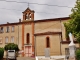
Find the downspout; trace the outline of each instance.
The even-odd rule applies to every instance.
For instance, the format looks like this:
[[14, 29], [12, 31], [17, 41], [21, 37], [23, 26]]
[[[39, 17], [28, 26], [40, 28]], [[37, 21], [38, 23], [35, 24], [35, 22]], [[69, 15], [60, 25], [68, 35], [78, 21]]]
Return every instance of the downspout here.
[[[34, 55], [36, 58], [36, 40], [35, 29], [34, 32]], [[35, 22], [34, 24], [34, 30], [35, 28]]]
[[18, 47], [19, 45], [19, 24], [18, 26]]
[[60, 55], [62, 55], [61, 45], [62, 35], [62, 27], [61, 20], [60, 18], [61, 30], [61, 34], [59, 34], [60, 36], [59, 35], [60, 39]]
[[61, 46], [61, 36], [60, 35], [62, 34], [59, 34], [60, 44], [60, 55], [62, 55]]

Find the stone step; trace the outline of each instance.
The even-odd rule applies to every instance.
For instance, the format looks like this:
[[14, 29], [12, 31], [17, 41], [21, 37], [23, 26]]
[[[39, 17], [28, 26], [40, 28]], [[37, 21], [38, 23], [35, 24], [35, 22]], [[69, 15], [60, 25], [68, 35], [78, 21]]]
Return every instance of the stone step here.
[[17, 60], [37, 60], [35, 58], [29, 57], [17, 57]]

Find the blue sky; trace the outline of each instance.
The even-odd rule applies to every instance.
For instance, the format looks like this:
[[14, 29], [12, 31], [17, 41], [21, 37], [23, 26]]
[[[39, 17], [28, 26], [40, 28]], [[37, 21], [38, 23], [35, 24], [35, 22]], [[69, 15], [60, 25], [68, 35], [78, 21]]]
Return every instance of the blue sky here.
[[[64, 17], [68, 17], [71, 13], [71, 9], [73, 8], [67, 8], [70, 7], [74, 7], [75, 5], [76, 0], [6, 0], [5, 2], [5, 0], [1, 1], [3, 0], [0, 0], [0, 24], [5, 24], [7, 22], [13, 23], [14, 22], [18, 22], [19, 18], [23, 19], [22, 18], [22, 13], [28, 6], [28, 4], [26, 3], [22, 3], [10, 2], [6, 2], [6, 1], [11, 1], [24, 2], [35, 3], [39, 3], [37, 4], [29, 4], [29, 8], [35, 11], [35, 17], [34, 15], [35, 20], [38, 20], [41, 19], [39, 20], [44, 19], [55, 18]], [[37, 5], [39, 4], [43, 4], [54, 5], [59, 5], [57, 6], [53, 6], [41, 5]], [[57, 7], [59, 6], [68, 6], [66, 7]]]

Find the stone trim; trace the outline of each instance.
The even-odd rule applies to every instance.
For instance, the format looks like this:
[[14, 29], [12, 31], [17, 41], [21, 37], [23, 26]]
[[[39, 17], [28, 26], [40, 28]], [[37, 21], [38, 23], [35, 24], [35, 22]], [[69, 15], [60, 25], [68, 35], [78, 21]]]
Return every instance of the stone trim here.
[[42, 33], [37, 33], [33, 35], [35, 36], [39, 36], [42, 35], [40, 36], [45, 35], [50, 35], [59, 34], [63, 34], [60, 32], [46, 32]]

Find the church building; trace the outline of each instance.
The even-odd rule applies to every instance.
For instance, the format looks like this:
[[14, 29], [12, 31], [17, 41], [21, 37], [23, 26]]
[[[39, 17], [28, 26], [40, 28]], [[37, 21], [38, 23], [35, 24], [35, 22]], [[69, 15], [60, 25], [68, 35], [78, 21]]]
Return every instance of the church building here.
[[[64, 26], [64, 23], [68, 21], [70, 18], [68, 17], [57, 18], [49, 19], [45, 19], [47, 18], [40, 20], [34, 20], [34, 12], [35, 14], [34, 10], [32, 10], [29, 8], [27, 8], [23, 13], [22, 11], [23, 15], [23, 19], [21, 19], [23, 20], [19, 19], [19, 22], [11, 23], [7, 22], [6, 24], [0, 24], [0, 47], [4, 47], [5, 45], [9, 43], [13, 43], [18, 44], [18, 46], [20, 50], [21, 52], [22, 50], [21, 56], [31, 57], [32, 56], [44, 56], [45, 54], [45, 50], [48, 49], [50, 53], [50, 56], [61, 55], [65, 55], [65, 49], [68, 48], [69, 43], [70, 43], [69, 39], [66, 38], [66, 30]], [[76, 41], [74, 41], [77, 47], [78, 47], [78, 45]]]

